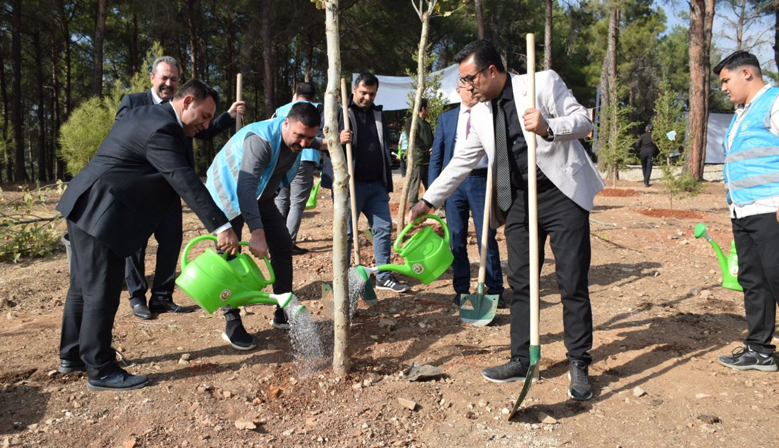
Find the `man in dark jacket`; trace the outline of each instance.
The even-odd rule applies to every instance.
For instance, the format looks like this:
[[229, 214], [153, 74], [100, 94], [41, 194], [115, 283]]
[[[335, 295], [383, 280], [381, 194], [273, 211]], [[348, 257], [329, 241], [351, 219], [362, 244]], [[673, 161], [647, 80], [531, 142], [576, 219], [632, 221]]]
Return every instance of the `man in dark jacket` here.
[[89, 390], [125, 390], [141, 388], [148, 383], [148, 377], [131, 375], [117, 365], [115, 352], [111, 347], [113, 322], [118, 307], [126, 257], [136, 251], [145, 243], [167, 211], [183, 198], [197, 215], [209, 231], [217, 233], [218, 245], [228, 253], [235, 253], [239, 242], [225, 216], [214, 202], [193, 168], [194, 161], [187, 149], [187, 137], [207, 128], [216, 108], [217, 94], [210, 86], [194, 78], [184, 85], [170, 104], [137, 108], [129, 112], [124, 119], [116, 123], [90, 162], [70, 183], [57, 208], [66, 220], [72, 249], [71, 258], [70, 286], [64, 307], [60, 352], [60, 372], [87, 371]]
[[[431, 126], [426, 120], [429, 114], [428, 102], [426, 98], [422, 98], [421, 102], [419, 114], [417, 121], [413, 157], [413, 168], [410, 181], [408, 195], [408, 200], [409, 206], [413, 207], [418, 200], [419, 189], [421, 183], [427, 190], [428, 186], [428, 176], [430, 160], [430, 153], [433, 142], [433, 135]], [[412, 119], [410, 116], [405, 123], [405, 132], [410, 138], [411, 132]]]
[[644, 183], [646, 187], [650, 187], [650, 181], [653, 164], [653, 158], [659, 153], [659, 149], [653, 141], [651, 135], [653, 128], [652, 124], [648, 124], [645, 129], [645, 133], [641, 135], [640, 139], [634, 144], [634, 148], [638, 149], [641, 162], [644, 179]]
[[[147, 308], [146, 294], [149, 289], [145, 274], [145, 252], [147, 244], [143, 244], [138, 251], [126, 258], [125, 276], [131, 307], [135, 316], [141, 319], [149, 319], [153, 317], [152, 313], [182, 313], [191, 312], [195, 308], [176, 305], [172, 300], [177, 262], [182, 243], [182, 211], [179, 203], [167, 210], [165, 217], [160, 220], [158, 226], [153, 232], [158, 244], [154, 281], [151, 290], [152, 294]], [[145, 92], [128, 94], [124, 96], [116, 114], [116, 121], [120, 120], [126, 113], [136, 107], [161, 104], [172, 100], [178, 86], [179, 65], [175, 59], [169, 56], [162, 56], [154, 61], [150, 75], [151, 89]], [[231, 104], [231, 108], [212, 121], [208, 128], [198, 131], [193, 137], [200, 140], [210, 140], [220, 133], [234, 126], [236, 114], [243, 114], [245, 107], [243, 100]], [[187, 136], [187, 150], [194, 161], [192, 136]]]

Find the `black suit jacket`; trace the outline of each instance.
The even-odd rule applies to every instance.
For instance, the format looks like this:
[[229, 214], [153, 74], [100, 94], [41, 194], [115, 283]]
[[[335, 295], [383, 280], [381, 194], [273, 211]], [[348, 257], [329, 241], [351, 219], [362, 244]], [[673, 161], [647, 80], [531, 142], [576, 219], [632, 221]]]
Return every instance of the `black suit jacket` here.
[[[115, 117], [116, 122], [130, 110], [142, 106], [151, 105], [155, 105], [151, 91], [147, 91], [138, 93], [132, 93], [124, 95]], [[220, 133], [234, 125], [235, 121], [226, 111], [218, 117], [212, 120], [208, 128], [198, 132], [194, 137], [201, 140], [210, 140]], [[193, 150], [193, 146], [192, 137], [186, 137], [187, 141], [187, 148], [191, 153]]]
[[126, 112], [121, 120], [117, 121], [91, 161], [70, 183], [56, 208], [64, 217], [105, 244], [120, 256], [127, 256], [135, 252], [148, 240], [165, 211], [176, 204], [180, 196], [198, 216], [210, 233], [228, 222], [193, 169], [194, 162], [187, 148], [187, 137], [177, 120], [172, 105], [168, 104], [136, 107]]

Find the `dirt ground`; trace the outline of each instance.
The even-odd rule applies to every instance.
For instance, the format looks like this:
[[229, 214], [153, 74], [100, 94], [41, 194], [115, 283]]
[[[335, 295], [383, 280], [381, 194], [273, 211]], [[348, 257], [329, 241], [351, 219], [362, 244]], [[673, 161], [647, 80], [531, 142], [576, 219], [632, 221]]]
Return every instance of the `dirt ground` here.
[[[237, 352], [220, 339], [225, 320], [200, 311], [142, 322], [133, 316], [124, 294], [115, 323], [113, 345], [122, 355], [126, 370], [151, 376], [151, 386], [123, 393], [87, 391], [85, 374], [56, 374], [61, 315], [68, 284], [68, 268], [64, 250], [53, 257], [0, 266], [0, 446], [216, 447], [383, 446], [434, 447], [518, 447], [774, 446], [779, 435], [776, 373], [739, 372], [721, 367], [715, 359], [738, 347], [745, 334], [742, 293], [720, 288], [721, 275], [713, 249], [703, 240], [694, 240], [693, 229], [698, 222], [706, 223], [710, 235], [727, 251], [732, 237], [721, 182], [707, 182], [705, 192], [694, 198], [675, 199], [673, 211], [658, 181], [646, 189], [638, 179], [619, 181], [617, 190], [597, 196], [591, 226], [593, 251], [590, 284], [595, 330], [591, 376], [596, 396], [589, 402], [573, 402], [567, 398], [567, 372], [560, 305], [552, 253], [547, 245], [541, 280], [541, 380], [533, 385], [524, 407], [510, 422], [506, 418], [522, 384], [492, 384], [481, 378], [480, 369], [507, 361], [509, 344], [509, 310], [500, 310], [492, 325], [477, 329], [461, 323], [452, 304], [451, 271], [429, 286], [407, 278], [413, 292], [399, 296], [378, 290], [379, 306], [369, 309], [362, 302], [352, 325], [352, 374], [338, 379], [329, 368], [306, 375], [294, 362], [288, 334], [270, 327], [271, 306], [251, 306], [243, 321], [259, 346], [250, 352]], [[331, 280], [332, 205], [325, 191], [316, 210], [306, 212], [298, 241], [310, 254], [295, 257], [295, 292], [324, 330], [331, 327], [320, 296], [322, 283]], [[414, 363], [435, 365], [445, 373], [441, 378], [425, 382], [408, 382], [402, 373]], [[192, 213], [185, 213], [185, 242], [204, 232]], [[470, 254], [474, 290], [478, 262], [474, 236]], [[156, 243], [151, 242], [146, 265], [153, 267]], [[193, 303], [178, 289], [173, 299], [180, 304]], [[372, 264], [372, 249], [363, 249], [363, 264]], [[505, 240], [501, 230], [499, 237], [505, 267]], [[413, 401], [414, 410], [403, 406], [400, 399]], [[325, 340], [331, 344], [332, 335], [323, 330]]]

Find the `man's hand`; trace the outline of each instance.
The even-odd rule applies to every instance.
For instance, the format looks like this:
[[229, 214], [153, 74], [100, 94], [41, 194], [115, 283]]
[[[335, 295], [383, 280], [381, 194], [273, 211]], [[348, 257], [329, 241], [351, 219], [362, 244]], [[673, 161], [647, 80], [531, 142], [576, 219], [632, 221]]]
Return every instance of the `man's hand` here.
[[235, 119], [237, 114], [244, 115], [245, 111], [245, 102], [243, 101], [235, 101], [231, 106], [228, 111], [228, 114], [234, 119]]
[[251, 238], [249, 242], [249, 250], [255, 257], [260, 258], [265, 258], [268, 254], [268, 250], [266, 241], [264, 233], [264, 229], [257, 229], [251, 232]]
[[353, 135], [353, 131], [349, 130], [342, 130], [340, 134], [340, 141], [342, 145], [353, 142], [352, 141]]
[[530, 132], [533, 132], [537, 135], [543, 137], [548, 137], [548, 124], [541, 114], [541, 111], [537, 109], [526, 109], [523, 115], [525, 129]]
[[409, 210], [408, 216], [409, 222], [413, 222], [420, 216], [430, 213], [434, 209], [427, 205], [423, 200], [419, 200], [416, 205]]
[[222, 232], [217, 235], [217, 244], [220, 249], [224, 252], [230, 255], [234, 255], [236, 253], [239, 246], [239, 241], [236, 234], [232, 228], [230, 228]]

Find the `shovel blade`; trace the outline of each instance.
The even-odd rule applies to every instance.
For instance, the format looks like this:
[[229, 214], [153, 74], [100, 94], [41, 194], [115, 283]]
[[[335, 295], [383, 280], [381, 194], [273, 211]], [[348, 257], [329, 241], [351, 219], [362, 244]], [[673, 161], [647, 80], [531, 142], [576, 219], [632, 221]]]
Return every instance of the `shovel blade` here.
[[493, 320], [496, 314], [498, 302], [500, 296], [496, 294], [462, 294], [460, 297], [460, 318], [465, 323], [480, 327], [487, 325]]
[[516, 414], [527, 395], [535, 377], [536, 371], [538, 368], [538, 363], [536, 362], [535, 364], [531, 364], [527, 372], [523, 386], [522, 390], [509, 415], [507, 420], [511, 420], [512, 417]]

